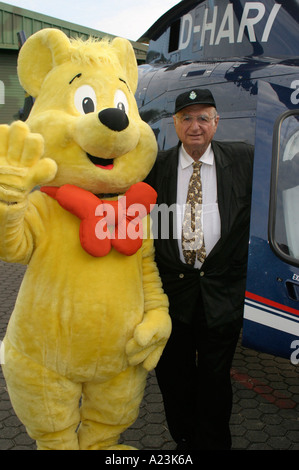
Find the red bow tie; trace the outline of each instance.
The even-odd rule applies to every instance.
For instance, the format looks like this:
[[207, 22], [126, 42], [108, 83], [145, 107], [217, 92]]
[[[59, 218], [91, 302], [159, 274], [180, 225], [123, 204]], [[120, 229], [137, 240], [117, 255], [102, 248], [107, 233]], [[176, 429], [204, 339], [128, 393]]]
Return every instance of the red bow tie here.
[[92, 193], [76, 186], [67, 184], [60, 187], [43, 186], [40, 190], [55, 199], [62, 207], [81, 219], [79, 234], [81, 244], [85, 251], [91, 255], [97, 257], [105, 256], [109, 253], [112, 247], [124, 255], [132, 255], [141, 247], [143, 238], [142, 223], [142, 218], [146, 216], [151, 211], [152, 207], [156, 202], [157, 194], [155, 190], [146, 183], [141, 182], [134, 184], [118, 201], [110, 201], [102, 200]]

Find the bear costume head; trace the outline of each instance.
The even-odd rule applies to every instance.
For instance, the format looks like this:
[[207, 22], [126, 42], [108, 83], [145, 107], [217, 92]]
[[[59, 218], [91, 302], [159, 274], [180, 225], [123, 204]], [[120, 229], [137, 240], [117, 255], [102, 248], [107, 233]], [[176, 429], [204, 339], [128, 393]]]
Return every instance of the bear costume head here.
[[117, 37], [111, 42], [105, 40], [97, 41], [91, 39], [87, 41], [74, 40], [70, 41], [61, 31], [53, 29], [44, 29], [29, 38], [21, 49], [18, 64], [18, 73], [21, 84], [28, 93], [35, 98], [35, 103], [27, 121], [31, 131], [40, 133], [44, 137], [45, 145], [45, 156], [54, 159], [57, 163], [58, 169], [55, 178], [51, 181], [51, 185], [73, 184], [95, 193], [123, 193], [133, 184], [144, 179], [153, 165], [157, 152], [156, 139], [150, 127], [140, 118], [134, 96], [137, 87], [138, 71], [134, 51], [129, 41]]

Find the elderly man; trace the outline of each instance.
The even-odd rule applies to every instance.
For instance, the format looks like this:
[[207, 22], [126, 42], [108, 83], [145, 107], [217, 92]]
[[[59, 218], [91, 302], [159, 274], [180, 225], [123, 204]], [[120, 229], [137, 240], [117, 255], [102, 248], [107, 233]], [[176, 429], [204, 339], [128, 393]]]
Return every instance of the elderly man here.
[[[165, 291], [169, 298], [173, 329], [172, 334], [156, 370], [157, 379], [162, 393], [169, 428], [178, 450], [231, 449], [231, 436], [229, 426], [232, 404], [232, 390], [230, 378], [230, 368], [241, 328], [247, 264], [253, 158], [253, 147], [245, 143], [235, 142], [220, 142], [213, 140], [219, 121], [214, 98], [209, 90], [193, 89], [178, 96], [175, 104], [174, 125], [179, 141], [178, 146], [159, 153], [156, 163], [147, 180], [158, 192], [158, 207], [163, 204], [176, 209], [169, 211], [169, 220], [162, 216], [159, 228], [154, 227], [154, 232], [160, 234], [155, 238], [156, 259]], [[169, 236], [164, 237], [163, 223], [169, 224]]]

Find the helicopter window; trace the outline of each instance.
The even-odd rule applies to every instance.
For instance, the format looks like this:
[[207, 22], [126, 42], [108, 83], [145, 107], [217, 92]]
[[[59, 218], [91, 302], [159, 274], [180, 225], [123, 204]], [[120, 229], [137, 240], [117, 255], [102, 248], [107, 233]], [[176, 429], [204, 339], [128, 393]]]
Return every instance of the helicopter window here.
[[180, 30], [181, 20], [179, 19], [171, 24], [170, 29], [169, 48], [168, 53], [178, 50], [179, 46], [179, 42]]
[[275, 143], [274, 148], [271, 189], [270, 218], [270, 242], [277, 254], [288, 262], [297, 265], [299, 264], [299, 212], [298, 208], [299, 192], [299, 110], [295, 111], [290, 111], [284, 114], [276, 125], [274, 140]]

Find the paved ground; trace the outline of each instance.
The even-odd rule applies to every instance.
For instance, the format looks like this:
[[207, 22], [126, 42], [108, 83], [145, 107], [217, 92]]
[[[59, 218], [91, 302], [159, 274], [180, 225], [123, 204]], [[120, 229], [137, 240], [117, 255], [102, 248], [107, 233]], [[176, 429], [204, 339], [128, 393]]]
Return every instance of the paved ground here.
[[[234, 403], [231, 421], [231, 427], [233, 439], [233, 450], [299, 450], [299, 366], [294, 366], [287, 360], [245, 349], [239, 343], [234, 360], [232, 371], [232, 380], [234, 392]], [[175, 446], [168, 431], [161, 397], [154, 373], [150, 373], [139, 417], [135, 424], [125, 432], [123, 439], [127, 444], [132, 445], [142, 450], [172, 450]], [[0, 368], [0, 450], [30, 450], [35, 449], [35, 444], [28, 436], [23, 426], [15, 415], [7, 393], [4, 380]], [[19, 265], [10, 265], [0, 261], [0, 340], [3, 338], [9, 317], [12, 310], [24, 271], [23, 267]]]

